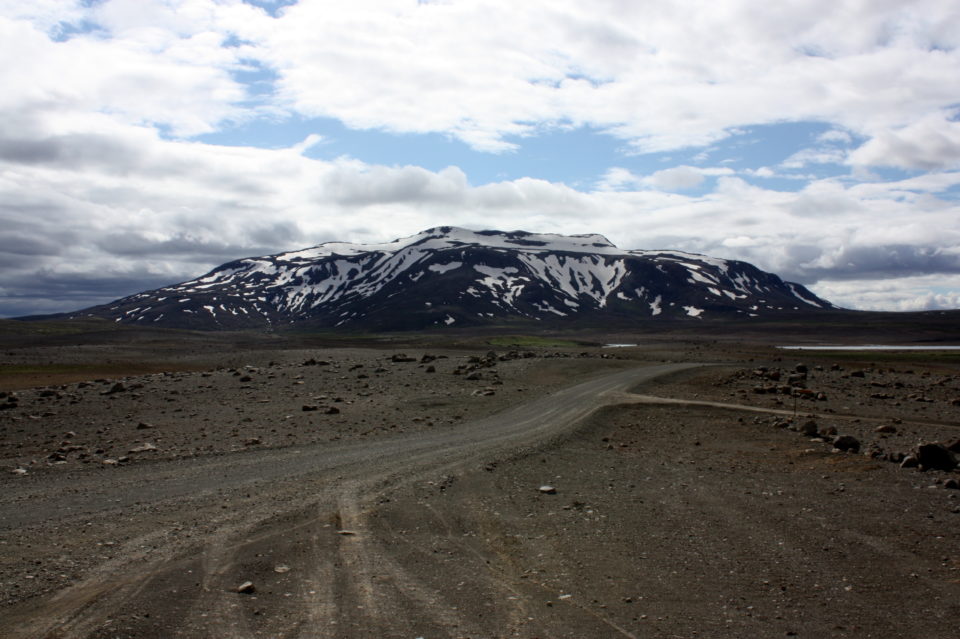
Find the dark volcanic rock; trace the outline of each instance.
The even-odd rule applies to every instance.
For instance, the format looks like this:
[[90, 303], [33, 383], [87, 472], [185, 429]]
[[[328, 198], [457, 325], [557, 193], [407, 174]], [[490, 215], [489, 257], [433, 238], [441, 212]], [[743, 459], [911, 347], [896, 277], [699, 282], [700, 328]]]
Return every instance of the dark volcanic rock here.
[[832, 443], [834, 447], [840, 450], [854, 453], [859, 452], [861, 444], [858, 439], [850, 435], [841, 435], [834, 438]]
[[916, 452], [917, 459], [921, 468], [926, 469], [950, 471], [957, 467], [957, 460], [954, 454], [945, 446], [939, 443], [927, 443], [919, 445]]

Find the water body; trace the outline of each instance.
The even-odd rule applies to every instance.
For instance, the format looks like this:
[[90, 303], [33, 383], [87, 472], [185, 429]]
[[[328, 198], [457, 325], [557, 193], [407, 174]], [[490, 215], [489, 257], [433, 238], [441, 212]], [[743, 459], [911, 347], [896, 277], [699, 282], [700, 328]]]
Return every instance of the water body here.
[[939, 351], [950, 350], [948, 351], [960, 350], [960, 345], [921, 346], [917, 345], [905, 346], [889, 345], [819, 345], [809, 346], [789, 345], [776, 347], [785, 350], [835, 351]]
[[634, 347], [638, 345], [634, 343], [612, 343], [603, 345], [603, 348], [619, 348]]

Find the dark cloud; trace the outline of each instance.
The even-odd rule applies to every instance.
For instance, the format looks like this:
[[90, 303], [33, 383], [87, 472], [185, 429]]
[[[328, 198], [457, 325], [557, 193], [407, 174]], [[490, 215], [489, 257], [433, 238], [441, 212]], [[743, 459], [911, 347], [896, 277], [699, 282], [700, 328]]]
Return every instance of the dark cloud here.
[[96, 275], [63, 273], [42, 269], [12, 280], [8, 278], [0, 292], [0, 317], [14, 317], [28, 315], [67, 312], [109, 302], [128, 295], [169, 285], [179, 281], [143, 271], [123, 274]]
[[115, 138], [93, 134], [69, 134], [42, 138], [20, 138], [7, 135], [0, 136], [0, 159], [19, 164], [48, 164], [60, 167], [79, 168], [93, 166], [130, 169], [139, 164], [141, 154], [124, 142]]
[[63, 244], [44, 237], [13, 231], [8, 231], [0, 236], [0, 259], [6, 255], [16, 256], [21, 259], [25, 256], [53, 256], [61, 254], [63, 250]]
[[880, 246], [861, 246], [847, 247], [838, 253], [823, 259], [819, 250], [809, 246], [799, 246], [787, 251], [791, 258], [802, 258], [796, 261], [790, 260], [795, 266], [782, 274], [788, 279], [806, 284], [811, 284], [821, 280], [865, 280], [892, 279], [934, 274], [953, 275], [960, 274], [960, 254], [948, 252], [938, 248], [903, 245], [884, 245]]
[[110, 256], [140, 256], [144, 258], [175, 258], [179, 261], [194, 263], [218, 263], [236, 259], [241, 256], [256, 256], [288, 250], [290, 246], [298, 246], [297, 241], [302, 242], [302, 234], [295, 223], [282, 222], [254, 227], [247, 234], [250, 243], [241, 244], [222, 242], [193, 236], [188, 232], [178, 233], [167, 239], [158, 240], [137, 232], [115, 232], [96, 239], [96, 246]]

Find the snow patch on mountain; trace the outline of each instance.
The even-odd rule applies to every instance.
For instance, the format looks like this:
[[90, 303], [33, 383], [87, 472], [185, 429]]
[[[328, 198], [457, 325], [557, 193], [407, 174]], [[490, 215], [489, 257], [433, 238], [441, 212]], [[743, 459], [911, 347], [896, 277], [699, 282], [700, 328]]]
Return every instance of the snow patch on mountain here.
[[621, 318], [695, 318], [789, 310], [833, 308], [798, 284], [788, 283], [749, 264], [678, 251], [621, 250], [600, 234], [566, 236], [522, 232], [474, 231], [452, 227], [438, 227], [387, 243], [367, 245], [331, 242], [307, 249], [233, 261], [191, 281], [131, 296], [89, 312], [123, 322], [150, 321], [171, 326], [219, 328], [273, 326], [311, 320], [322, 327], [375, 322], [382, 326], [460, 325], [472, 317], [494, 320], [518, 317], [541, 320], [574, 317], [581, 313], [614, 313]]

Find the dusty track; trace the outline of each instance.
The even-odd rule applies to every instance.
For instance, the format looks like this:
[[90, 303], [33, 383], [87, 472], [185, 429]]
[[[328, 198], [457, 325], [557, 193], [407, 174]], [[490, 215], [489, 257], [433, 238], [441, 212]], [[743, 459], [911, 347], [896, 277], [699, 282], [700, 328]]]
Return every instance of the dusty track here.
[[[438, 603], [443, 593], [429, 576], [443, 567], [439, 564], [407, 569], [393, 557], [391, 545], [398, 543], [397, 537], [377, 537], [369, 523], [370, 513], [389, 491], [410, 482], [476, 464], [568, 435], [579, 422], [602, 406], [621, 401], [624, 391], [648, 380], [694, 366], [690, 364], [669, 364], [633, 369], [601, 377], [477, 421], [446, 430], [345, 445], [252, 451], [217, 458], [176, 460], [120, 469], [106, 485], [96, 477], [66, 481], [55, 474], [6, 492], [0, 499], [0, 527], [73, 525], [84, 518], [113, 517], [119, 533], [135, 519], [125, 517], [125, 508], [148, 506], [167, 518], [203, 514], [193, 533], [171, 537], [160, 529], [130, 537], [121, 556], [105, 563], [82, 583], [2, 612], [5, 638], [166, 637], [409, 637], [412, 621], [440, 636], [484, 636], [489, 622], [478, 623], [475, 613]], [[522, 599], [524, 594], [494, 572], [475, 575], [478, 588]], [[257, 595], [242, 595], [231, 590], [247, 578], [256, 584]], [[632, 637], [612, 622], [603, 622], [608, 631]], [[272, 603], [269, 612], [260, 607], [268, 594]], [[505, 627], [520, 621], [503, 619]]]

